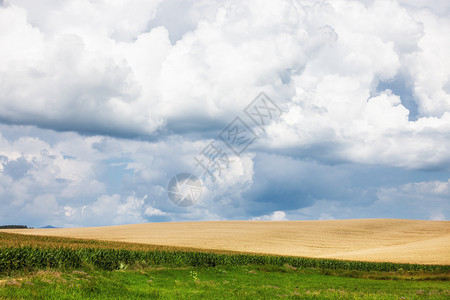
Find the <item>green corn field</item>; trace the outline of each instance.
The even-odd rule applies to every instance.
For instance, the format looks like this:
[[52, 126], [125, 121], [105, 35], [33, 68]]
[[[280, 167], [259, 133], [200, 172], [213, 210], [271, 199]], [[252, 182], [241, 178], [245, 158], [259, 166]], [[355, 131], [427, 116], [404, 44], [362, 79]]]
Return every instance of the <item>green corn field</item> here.
[[33, 270], [45, 268], [77, 268], [87, 264], [103, 270], [115, 270], [129, 266], [136, 265], [186, 267], [190, 266], [199, 267], [219, 266], [266, 265], [282, 266], [287, 264], [299, 268], [315, 268], [341, 270], [376, 271], [423, 271], [450, 272], [450, 265], [427, 265], [374, 262], [348, 261], [341, 260], [250, 254], [200, 252], [200, 251], [164, 248], [146, 245], [133, 244], [50, 237], [41, 237], [4, 233], [0, 233], [0, 273], [6, 273], [16, 270]]

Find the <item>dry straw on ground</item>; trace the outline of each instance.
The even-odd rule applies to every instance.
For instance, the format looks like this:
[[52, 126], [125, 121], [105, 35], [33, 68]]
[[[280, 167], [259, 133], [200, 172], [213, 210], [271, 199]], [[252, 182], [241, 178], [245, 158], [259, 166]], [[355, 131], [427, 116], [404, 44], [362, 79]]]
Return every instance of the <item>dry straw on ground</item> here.
[[259, 253], [354, 260], [430, 264], [450, 264], [450, 221], [429, 221], [386, 219], [359, 219], [355, 220], [306, 221], [224, 221], [202, 222], [154, 223], [101, 227], [81, 228], [3, 230], [1, 231], [30, 234], [140, 243], [171, 246]]

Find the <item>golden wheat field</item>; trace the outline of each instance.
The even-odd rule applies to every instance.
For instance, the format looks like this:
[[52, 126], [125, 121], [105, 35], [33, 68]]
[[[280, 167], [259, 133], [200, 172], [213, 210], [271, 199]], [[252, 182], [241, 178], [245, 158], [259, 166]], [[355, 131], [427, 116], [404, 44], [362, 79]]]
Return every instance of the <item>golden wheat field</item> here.
[[325, 258], [334, 258], [350, 260], [399, 262], [404, 263], [437, 264], [450, 264], [450, 221], [429, 221], [390, 219], [358, 219], [354, 220], [305, 221], [220, 221], [196, 222], [151, 223], [100, 227], [49, 229], [27, 229], [7, 230], [7, 232], [40, 235], [129, 242], [171, 246], [258, 253]]

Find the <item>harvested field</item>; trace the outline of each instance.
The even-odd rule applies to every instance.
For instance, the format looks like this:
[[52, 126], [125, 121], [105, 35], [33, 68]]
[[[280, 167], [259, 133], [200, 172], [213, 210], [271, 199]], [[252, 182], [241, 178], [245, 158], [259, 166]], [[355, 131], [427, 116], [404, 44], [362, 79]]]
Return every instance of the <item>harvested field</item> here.
[[356, 220], [303, 221], [230, 221], [151, 223], [101, 227], [50, 229], [10, 229], [1, 231], [28, 234], [129, 242], [171, 246], [258, 253], [325, 258], [332, 258], [378, 262], [383, 261], [405, 263], [432, 264], [450, 264], [450, 221], [430, 221], [387, 219], [358, 219]]

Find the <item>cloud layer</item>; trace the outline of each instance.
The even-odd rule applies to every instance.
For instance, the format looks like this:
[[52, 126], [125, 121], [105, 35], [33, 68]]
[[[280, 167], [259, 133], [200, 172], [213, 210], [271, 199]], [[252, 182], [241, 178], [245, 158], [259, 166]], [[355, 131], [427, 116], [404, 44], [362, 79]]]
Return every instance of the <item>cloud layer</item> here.
[[[44, 225], [74, 226], [115, 224], [152, 221], [226, 219], [264, 219], [390, 217], [445, 219], [449, 217], [450, 127], [450, 45], [450, 5], [445, 1], [268, 1], [132, 1], [58, 1], [4, 0], [0, 5], [0, 57], [0, 198], [3, 222], [18, 220]], [[196, 172], [194, 157], [213, 140], [225, 148], [217, 135], [238, 115], [258, 133], [259, 139], [240, 157], [229, 154], [233, 164], [214, 181], [207, 181], [201, 202], [193, 208], [181, 209], [172, 205], [165, 194], [166, 185], [172, 176], [184, 171]], [[242, 111], [263, 90], [283, 111], [281, 119], [260, 131]]]

